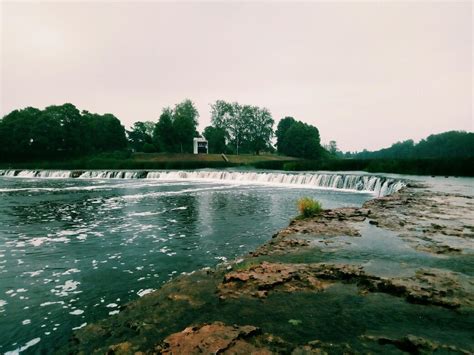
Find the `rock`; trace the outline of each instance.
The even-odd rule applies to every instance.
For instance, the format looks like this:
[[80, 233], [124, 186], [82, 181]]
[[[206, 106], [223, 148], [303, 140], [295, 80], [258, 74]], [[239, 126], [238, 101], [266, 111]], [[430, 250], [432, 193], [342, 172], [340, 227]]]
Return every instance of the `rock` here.
[[132, 348], [132, 344], [129, 342], [125, 342], [110, 346], [106, 354], [109, 355], [122, 355], [131, 354], [133, 350]]
[[430, 354], [439, 352], [443, 353], [458, 354], [472, 354], [468, 351], [451, 345], [446, 345], [435, 342], [422, 337], [412, 335], [408, 335], [400, 339], [395, 339], [387, 337], [379, 336], [362, 336], [361, 339], [367, 340], [374, 341], [381, 345], [393, 345], [402, 351], [412, 354]]
[[240, 326], [234, 325], [230, 326], [220, 322], [214, 322], [214, 323], [191, 327], [189, 327], [180, 332], [170, 335], [155, 349], [162, 354], [184, 355], [193, 354], [257, 354], [262, 355], [273, 354], [270, 350], [255, 339], [261, 333], [259, 329], [253, 326]]
[[265, 298], [270, 291], [279, 290], [289, 292], [308, 289], [316, 291], [321, 291], [327, 287], [332, 283], [318, 279], [311, 274], [310, 267], [305, 264], [287, 264], [263, 262], [260, 264], [251, 266], [246, 270], [233, 271], [225, 275], [223, 282], [218, 287], [221, 299], [230, 298], [236, 298], [241, 296]]
[[342, 264], [329, 264], [325, 263], [313, 264], [289, 264], [262, 262], [261, 264], [253, 265], [246, 269], [237, 271], [233, 271], [225, 275], [223, 281], [218, 287], [220, 299], [244, 297], [251, 297], [266, 298], [270, 292], [289, 292], [306, 291], [321, 292], [336, 282], [352, 283], [357, 285], [363, 293], [372, 292], [380, 292], [403, 298], [412, 303], [441, 306], [447, 308], [457, 308], [463, 305], [469, 306], [474, 305], [474, 295], [463, 287], [456, 274], [446, 271], [435, 269], [420, 269], [412, 277], [396, 278], [383, 278], [365, 273], [361, 266]]
[[302, 346], [297, 347], [290, 353], [293, 355], [317, 355], [338, 354], [342, 354], [347, 355], [352, 354], [356, 354], [359, 352], [354, 351], [348, 344], [344, 343], [337, 344], [333, 343], [326, 343], [316, 340]]

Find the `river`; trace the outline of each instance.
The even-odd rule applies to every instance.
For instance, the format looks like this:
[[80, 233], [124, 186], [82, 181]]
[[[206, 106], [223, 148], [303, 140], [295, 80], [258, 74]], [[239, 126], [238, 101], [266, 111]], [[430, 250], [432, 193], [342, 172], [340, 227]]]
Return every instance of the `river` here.
[[43, 351], [48, 352], [65, 344], [73, 331], [94, 321], [120, 312], [120, 306], [144, 295], [180, 274], [215, 265], [245, 254], [267, 241], [274, 233], [288, 224], [289, 220], [297, 214], [296, 202], [300, 197], [309, 196], [320, 200], [324, 207], [359, 206], [367, 200], [400, 187], [399, 180], [367, 175], [297, 174], [223, 171], [173, 172], [140, 172], [96, 171], [85, 172], [15, 171], [0, 171], [0, 298], [0, 352]]

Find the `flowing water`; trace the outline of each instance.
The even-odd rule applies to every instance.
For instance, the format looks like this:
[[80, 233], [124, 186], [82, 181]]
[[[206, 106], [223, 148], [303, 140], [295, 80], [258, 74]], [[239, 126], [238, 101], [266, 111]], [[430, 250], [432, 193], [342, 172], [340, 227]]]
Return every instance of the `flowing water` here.
[[286, 226], [296, 212], [295, 203], [301, 196], [311, 196], [321, 201], [324, 207], [359, 206], [368, 199], [395, 191], [404, 185], [399, 179], [368, 175], [332, 174], [295, 174], [205, 170], [192, 172], [137, 171], [34, 171], [2, 170], [0, 177], [0, 352], [50, 351], [65, 344], [74, 329], [120, 311], [120, 306], [150, 292], [179, 274], [215, 265], [251, 251], [269, 239], [273, 233]]

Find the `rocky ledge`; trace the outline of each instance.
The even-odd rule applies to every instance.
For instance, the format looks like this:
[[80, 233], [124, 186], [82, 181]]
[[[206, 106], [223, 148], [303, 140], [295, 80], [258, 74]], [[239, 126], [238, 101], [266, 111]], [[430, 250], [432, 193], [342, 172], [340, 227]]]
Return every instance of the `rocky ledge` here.
[[393, 195], [369, 201], [360, 208], [343, 208], [324, 211], [315, 218], [293, 220], [287, 228], [274, 235], [270, 241], [242, 259], [180, 277], [166, 284], [157, 291], [125, 306], [118, 315], [76, 331], [67, 348], [60, 349], [58, 353], [163, 354], [266, 354], [277, 353], [300, 354], [404, 353], [474, 353], [474, 303], [474, 221], [472, 197], [434, 192], [422, 186], [411, 185]]

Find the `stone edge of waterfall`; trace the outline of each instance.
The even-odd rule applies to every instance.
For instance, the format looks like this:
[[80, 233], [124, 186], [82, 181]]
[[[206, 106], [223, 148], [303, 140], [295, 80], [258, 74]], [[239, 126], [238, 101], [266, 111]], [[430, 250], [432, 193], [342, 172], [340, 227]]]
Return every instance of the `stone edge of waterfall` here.
[[389, 195], [399, 190], [406, 185], [406, 181], [381, 175], [361, 174], [347, 174], [312, 172], [296, 173], [261, 171], [236, 171], [214, 170], [196, 170], [192, 171], [180, 170], [63, 170], [30, 170], [6, 169], [0, 171], [0, 177], [17, 178], [84, 179], [145, 179], [161, 181], [181, 180], [196, 181], [204, 181], [224, 183], [244, 183], [288, 187], [308, 188], [371, 193], [379, 197]]

